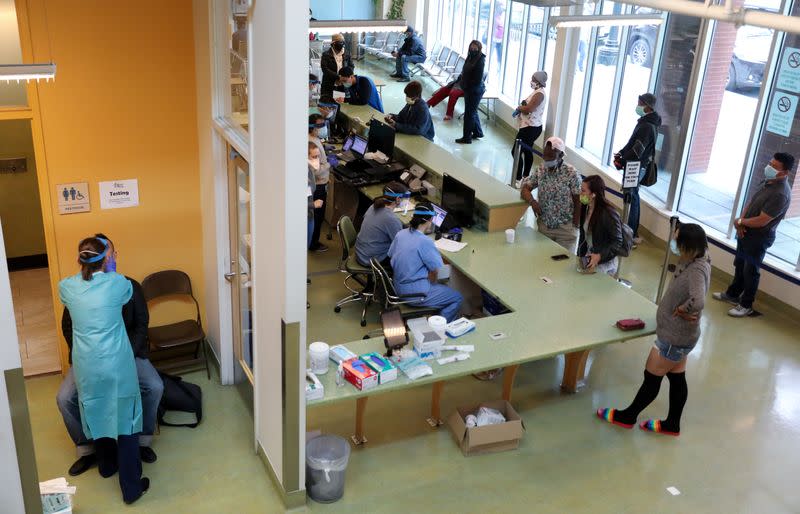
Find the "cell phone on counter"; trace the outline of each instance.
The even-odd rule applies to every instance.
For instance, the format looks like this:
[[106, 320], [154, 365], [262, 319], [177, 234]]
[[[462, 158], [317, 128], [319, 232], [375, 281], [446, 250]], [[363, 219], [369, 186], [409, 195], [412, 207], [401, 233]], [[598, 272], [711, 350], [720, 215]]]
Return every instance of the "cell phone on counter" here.
[[564, 260], [569, 259], [569, 256], [566, 254], [557, 254], [559, 255], [555, 255], [551, 256], [551, 259], [555, 261], [560, 261]]

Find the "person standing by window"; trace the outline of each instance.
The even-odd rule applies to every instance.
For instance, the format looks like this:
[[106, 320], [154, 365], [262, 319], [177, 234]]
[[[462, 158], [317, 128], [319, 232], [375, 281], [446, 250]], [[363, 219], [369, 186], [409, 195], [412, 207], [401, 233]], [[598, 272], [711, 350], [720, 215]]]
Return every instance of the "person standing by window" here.
[[332, 96], [334, 86], [339, 76], [339, 72], [342, 68], [347, 67], [354, 68], [350, 53], [345, 48], [345, 42], [342, 34], [337, 33], [332, 36], [330, 48], [323, 53], [321, 57], [320, 64], [323, 74], [321, 86], [320, 96], [325, 97]]
[[734, 262], [735, 270], [734, 279], [726, 291], [713, 293], [714, 299], [730, 303], [735, 306], [727, 312], [730, 316], [739, 318], [748, 316], [753, 313], [753, 306], [760, 279], [760, 269], [767, 251], [775, 241], [777, 228], [787, 213], [791, 202], [791, 188], [788, 177], [795, 165], [795, 158], [791, 155], [781, 152], [775, 154], [764, 170], [765, 183], [752, 198], [739, 217], [733, 222], [737, 232], [737, 247]]
[[[514, 140], [520, 139], [527, 147], [532, 147], [536, 139], [541, 135], [543, 128], [543, 115], [546, 102], [546, 95], [544, 90], [548, 79], [548, 74], [541, 70], [533, 73], [530, 85], [533, 90], [529, 96], [521, 102], [512, 115], [518, 119], [518, 131]], [[530, 149], [523, 147], [521, 153], [521, 158], [516, 171], [516, 188], [520, 187], [521, 181], [529, 176], [533, 161], [533, 154]]]
[[663, 420], [648, 419], [639, 425], [642, 430], [667, 435], [678, 436], [680, 432], [680, 420], [688, 395], [688, 391], [685, 373], [688, 355], [694, 348], [700, 337], [700, 322], [711, 275], [711, 264], [707, 254], [707, 237], [702, 228], [695, 224], [682, 224], [671, 242], [671, 251], [680, 258], [673, 278], [659, 303], [656, 318], [656, 341], [648, 356], [644, 372], [644, 380], [633, 401], [626, 409], [602, 408], [596, 411], [596, 416], [605, 421], [628, 429], [632, 428], [638, 416], [658, 395], [665, 374], [670, 383], [668, 416]]
[[[656, 97], [650, 93], [644, 93], [638, 97], [638, 103], [636, 107], [636, 112], [639, 118], [630, 139], [622, 149], [614, 155], [614, 165], [619, 170], [624, 170], [628, 161], [640, 161], [640, 166], [639, 182], [643, 178], [650, 161], [655, 158], [655, 150], [658, 128], [661, 124], [661, 116], [655, 111]], [[630, 203], [629, 213], [627, 223], [634, 233], [634, 245], [641, 244], [642, 240], [638, 233], [640, 221], [640, 208], [639, 185], [635, 187], [625, 189], [626, 200]]]
[[386, 116], [385, 121], [399, 133], [414, 135], [420, 135], [433, 142], [435, 132], [428, 106], [421, 98], [422, 90], [421, 82], [413, 81], [408, 83], [404, 89], [404, 93], [406, 96], [406, 104], [403, 108], [397, 115], [391, 114]]
[[456, 143], [463, 144], [471, 144], [473, 139], [479, 139], [484, 136], [479, 118], [478, 109], [480, 102], [485, 91], [484, 77], [485, 61], [485, 55], [481, 52], [482, 44], [474, 39], [469, 45], [468, 56], [463, 67], [460, 82], [464, 92], [465, 104], [463, 132], [462, 138], [456, 139]]
[[420, 38], [416, 35], [413, 26], [408, 26], [405, 32], [405, 39], [403, 44], [399, 49], [392, 51], [391, 55], [396, 58], [396, 73], [389, 75], [393, 78], [395, 78], [400, 82], [406, 82], [410, 81], [408, 63], [423, 63], [426, 59], [426, 49]]
[[119, 471], [119, 482], [124, 502], [128, 504], [135, 502], [149, 489], [149, 478], [143, 478], [138, 438], [143, 425], [141, 396], [134, 355], [126, 330], [121, 308], [129, 302], [133, 294], [132, 283], [121, 274], [103, 271], [110, 257], [110, 243], [104, 238], [90, 237], [81, 241], [78, 248], [78, 261], [81, 267], [81, 272], [59, 282], [59, 298], [71, 314], [73, 347], [72, 354], [74, 375], [78, 393], [83, 431], [87, 439], [94, 441], [100, 475], [107, 478]]

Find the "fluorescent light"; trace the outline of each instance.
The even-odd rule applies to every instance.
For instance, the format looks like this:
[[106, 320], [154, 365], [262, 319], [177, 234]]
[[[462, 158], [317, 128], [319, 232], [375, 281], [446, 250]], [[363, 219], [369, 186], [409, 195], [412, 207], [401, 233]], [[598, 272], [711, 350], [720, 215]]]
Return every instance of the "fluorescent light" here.
[[609, 26], [640, 25], [658, 25], [664, 22], [662, 16], [644, 15], [567, 15], [563, 16], [551, 16], [548, 23], [558, 28]]
[[337, 33], [366, 32], [404, 32], [408, 25], [406, 20], [384, 20], [347, 20], [325, 21], [310, 21], [310, 27], [311, 31], [324, 36], [329, 36]]
[[51, 63], [47, 64], [34, 64], [4, 65], [0, 64], [0, 80], [13, 81], [48, 80], [55, 78], [56, 68], [56, 64]]

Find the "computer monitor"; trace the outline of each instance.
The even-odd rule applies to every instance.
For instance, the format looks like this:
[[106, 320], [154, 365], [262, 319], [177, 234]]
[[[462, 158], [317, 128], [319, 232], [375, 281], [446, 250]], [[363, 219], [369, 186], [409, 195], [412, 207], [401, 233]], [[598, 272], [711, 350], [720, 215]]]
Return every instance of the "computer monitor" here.
[[370, 152], [380, 151], [388, 157], [392, 158], [395, 142], [395, 130], [390, 126], [375, 119], [371, 119], [369, 126], [369, 134], [368, 147]]
[[351, 150], [352, 146], [353, 145], [355, 136], [351, 135], [349, 136], [348, 136], [344, 143], [342, 147], [342, 151], [345, 152]]
[[442, 208], [449, 212], [458, 224], [463, 227], [468, 227], [472, 225], [475, 205], [475, 191], [461, 182], [449, 175], [445, 174], [443, 180], [441, 199]]
[[437, 228], [441, 228], [442, 225], [447, 215], [447, 211], [436, 205], [432, 204], [433, 209], [435, 214], [432, 220], [432, 224]]
[[362, 157], [367, 151], [368, 145], [368, 141], [362, 137], [355, 135], [354, 140], [352, 144], [350, 149], [353, 153], [358, 154]]

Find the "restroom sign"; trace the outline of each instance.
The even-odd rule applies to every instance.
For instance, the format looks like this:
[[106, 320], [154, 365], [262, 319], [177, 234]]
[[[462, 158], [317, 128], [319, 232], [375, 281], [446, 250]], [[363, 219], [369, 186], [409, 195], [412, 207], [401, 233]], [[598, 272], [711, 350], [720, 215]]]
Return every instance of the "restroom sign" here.
[[135, 207], [139, 205], [138, 179], [128, 179], [126, 180], [118, 180], [99, 183], [100, 205], [102, 209], [109, 209]]
[[58, 202], [58, 208], [60, 215], [84, 212], [91, 212], [91, 206], [89, 196], [88, 182], [76, 183], [57, 184], [55, 192]]

